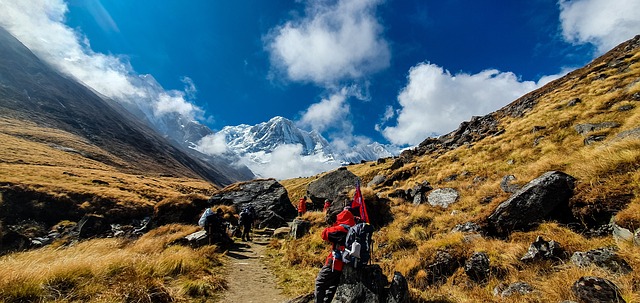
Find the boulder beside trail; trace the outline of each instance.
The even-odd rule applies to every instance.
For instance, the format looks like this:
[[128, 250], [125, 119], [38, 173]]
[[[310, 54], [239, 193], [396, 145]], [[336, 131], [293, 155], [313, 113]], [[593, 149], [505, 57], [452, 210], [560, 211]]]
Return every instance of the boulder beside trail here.
[[497, 207], [486, 219], [488, 232], [491, 236], [505, 236], [515, 230], [529, 230], [535, 227], [544, 220], [548, 219], [561, 221], [565, 221], [571, 218], [571, 212], [568, 204], [569, 200], [573, 195], [573, 191], [575, 184], [575, 178], [565, 173], [557, 171], [549, 171], [530, 182]]
[[[357, 269], [350, 266], [345, 266], [343, 270], [337, 290], [332, 302], [353, 303], [357, 302], [378, 303], [410, 303], [410, 298], [408, 284], [405, 278], [399, 272], [395, 272], [390, 284], [379, 265], [373, 264]], [[285, 303], [313, 303], [315, 298], [314, 293], [310, 293], [294, 298]]]
[[324, 205], [324, 200], [329, 199], [332, 203], [330, 209], [333, 212], [342, 210], [347, 191], [354, 188], [359, 178], [345, 167], [341, 167], [326, 174], [309, 184], [307, 188], [307, 195], [312, 203], [310, 210], [321, 210]]
[[278, 182], [274, 179], [262, 179], [233, 184], [217, 192], [210, 197], [208, 201], [210, 205], [233, 205], [238, 212], [249, 206], [254, 206], [259, 221], [268, 221], [268, 224], [262, 224], [259, 226], [274, 228], [286, 226], [286, 222], [292, 220], [296, 215], [296, 210], [289, 199], [286, 189]]

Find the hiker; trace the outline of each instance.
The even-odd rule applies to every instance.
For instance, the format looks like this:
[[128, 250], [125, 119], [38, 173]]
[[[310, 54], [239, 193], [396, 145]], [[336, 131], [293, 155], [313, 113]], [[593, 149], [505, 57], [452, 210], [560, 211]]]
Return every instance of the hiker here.
[[331, 302], [335, 294], [342, 273], [342, 269], [344, 264], [342, 260], [342, 255], [345, 249], [345, 242], [348, 232], [348, 228], [355, 224], [354, 218], [351, 212], [346, 208], [337, 215], [335, 223], [330, 227], [325, 228], [322, 233], [322, 239], [332, 243], [332, 251], [327, 257], [324, 265], [319, 272], [315, 282], [315, 303]]
[[204, 227], [207, 233], [209, 240], [209, 244], [220, 242], [225, 242], [228, 237], [226, 233], [226, 227], [223, 221], [223, 212], [221, 208], [217, 209], [214, 213], [213, 208], [207, 208], [198, 221], [198, 225]]
[[324, 214], [325, 212], [326, 214], [329, 209], [331, 205], [331, 201], [329, 199], [325, 199], [323, 210]]
[[252, 207], [254, 206], [250, 206], [241, 211], [239, 215], [239, 225], [242, 226], [242, 233], [241, 237], [242, 241], [251, 241], [251, 234], [250, 236], [252, 226], [255, 219], [255, 209]]
[[307, 210], [306, 206], [307, 202], [307, 196], [304, 196], [299, 200], [297, 209], [298, 213], [298, 216], [302, 216]]

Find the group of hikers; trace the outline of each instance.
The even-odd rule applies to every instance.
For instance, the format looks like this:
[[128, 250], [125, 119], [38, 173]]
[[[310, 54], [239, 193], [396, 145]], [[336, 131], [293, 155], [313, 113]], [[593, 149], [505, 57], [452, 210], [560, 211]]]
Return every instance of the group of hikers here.
[[[372, 244], [373, 227], [368, 224], [368, 218], [362, 219], [359, 207], [346, 206], [337, 215], [328, 221], [334, 223], [323, 230], [321, 236], [323, 240], [331, 243], [331, 250], [317, 276], [315, 283], [315, 302], [331, 302], [336, 292], [344, 266], [348, 264], [355, 267], [366, 265], [370, 259]], [[219, 208], [214, 212], [211, 208], [207, 208], [200, 218], [198, 224], [206, 229], [210, 237], [222, 234], [227, 235], [228, 224], [223, 217], [223, 211]], [[256, 212], [253, 206], [249, 205], [240, 212], [238, 218], [238, 226], [242, 228], [241, 241], [252, 241], [251, 234], [252, 225], [257, 218]], [[303, 196], [298, 202], [297, 208], [298, 216], [304, 215], [307, 211], [307, 196]], [[331, 206], [331, 201], [326, 199], [322, 210], [327, 213]], [[363, 215], [367, 216], [365, 211]]]
[[[230, 239], [228, 230], [232, 229], [231, 236], [236, 235], [235, 228], [229, 228], [233, 226], [229, 221], [224, 219], [223, 209], [219, 208], [214, 212], [212, 208], [207, 208], [202, 215], [198, 222], [199, 226], [204, 227], [207, 232], [210, 244], [218, 242], [224, 242], [223, 239]], [[252, 227], [257, 217], [256, 212], [254, 207], [250, 205], [242, 210], [239, 214], [237, 224], [237, 228], [241, 228], [241, 241], [252, 241], [251, 234]]]

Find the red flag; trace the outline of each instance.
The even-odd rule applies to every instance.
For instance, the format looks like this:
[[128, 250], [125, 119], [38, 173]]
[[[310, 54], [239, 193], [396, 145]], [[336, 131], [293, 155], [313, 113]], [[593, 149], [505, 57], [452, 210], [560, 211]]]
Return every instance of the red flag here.
[[356, 190], [351, 207], [354, 208], [358, 207], [360, 212], [360, 218], [366, 222], [367, 223], [369, 223], [368, 213], [367, 212], [363, 197], [361, 193], [360, 187], [360, 183], [359, 180], [356, 184]]

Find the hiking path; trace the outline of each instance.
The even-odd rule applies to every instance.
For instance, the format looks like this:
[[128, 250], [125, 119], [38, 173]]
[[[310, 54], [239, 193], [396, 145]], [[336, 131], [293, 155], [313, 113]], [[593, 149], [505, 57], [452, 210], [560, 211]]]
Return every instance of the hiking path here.
[[254, 233], [253, 241], [249, 242], [245, 242], [238, 239], [235, 242], [226, 254], [225, 264], [227, 269], [228, 290], [223, 294], [221, 302], [236, 303], [252, 303], [285, 302], [288, 298], [282, 294], [282, 290], [277, 287], [276, 281], [276, 277], [267, 265], [265, 256], [266, 246], [269, 242], [269, 236]]

